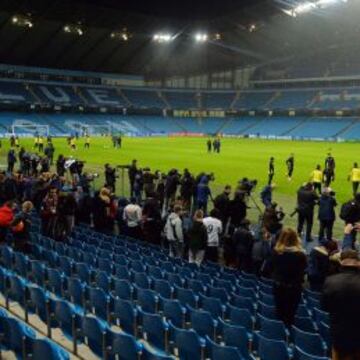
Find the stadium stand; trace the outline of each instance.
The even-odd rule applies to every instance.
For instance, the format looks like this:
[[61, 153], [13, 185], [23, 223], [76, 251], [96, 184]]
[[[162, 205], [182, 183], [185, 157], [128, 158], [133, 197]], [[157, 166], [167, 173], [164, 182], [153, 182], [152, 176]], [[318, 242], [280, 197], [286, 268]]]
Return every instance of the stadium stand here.
[[[272, 360], [281, 343], [284, 349], [296, 346], [298, 351], [314, 356], [322, 356], [326, 359], [330, 349], [329, 339], [323, 331], [319, 336], [319, 327], [328, 327], [329, 321], [328, 314], [319, 310], [319, 293], [305, 291], [297, 311], [297, 319], [292, 329], [293, 336], [289, 336], [282, 323], [277, 320], [273, 309], [272, 281], [268, 279], [258, 279], [253, 275], [210, 263], [203, 263], [199, 268], [180, 259], [169, 258], [165, 249], [130, 238], [102, 235], [85, 226], [76, 227], [68, 244], [60, 243], [39, 234], [40, 220], [34, 215], [32, 219], [32, 251], [30, 256], [15, 251], [5, 245], [0, 248], [0, 290], [8, 310], [13, 311], [16, 306], [23, 309], [23, 319], [29, 323], [25, 326], [3, 311], [0, 315], [1, 325], [11, 321], [18, 330], [11, 331], [3, 344], [6, 350], [26, 354], [51, 349], [51, 359], [69, 359], [68, 353], [92, 354], [104, 358], [111, 358], [126, 352], [126, 359], [173, 359], [173, 355], [180, 354], [180, 358], [202, 359], [205, 354], [216, 360], [215, 351], [220, 343], [236, 350], [238, 360], [259, 358]], [[59, 333], [65, 335], [65, 340], [58, 345], [46, 340], [36, 340], [35, 332], [31, 329], [34, 319], [32, 314], [37, 314], [43, 333], [57, 342]], [[221, 309], [219, 313], [216, 307], [218, 301]], [[19, 341], [26, 336], [26, 343]]]

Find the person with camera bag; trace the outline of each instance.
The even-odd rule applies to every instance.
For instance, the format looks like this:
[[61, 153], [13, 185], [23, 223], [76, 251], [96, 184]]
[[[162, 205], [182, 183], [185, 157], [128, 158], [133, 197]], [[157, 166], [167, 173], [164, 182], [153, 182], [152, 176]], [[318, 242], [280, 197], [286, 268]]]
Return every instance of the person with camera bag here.
[[[353, 200], [348, 201], [342, 205], [339, 216], [345, 223], [345, 225], [352, 225], [353, 229], [348, 237], [352, 238], [351, 239], [351, 244], [348, 244], [348, 241], [346, 241], [347, 246], [354, 249], [355, 245], [356, 237], [357, 233], [356, 228], [357, 230], [357, 224], [360, 220], [360, 193], [357, 193]], [[343, 243], [343, 247], [344, 249], [344, 245]], [[344, 242], [345, 244], [345, 239]]]
[[318, 195], [315, 193], [314, 188], [312, 183], [307, 183], [298, 190], [297, 197], [297, 207], [296, 211], [298, 214], [298, 222], [297, 231], [299, 236], [301, 236], [305, 222], [306, 224], [306, 232], [305, 239], [307, 242], [311, 242], [312, 238], [311, 234], [312, 232], [314, 212], [314, 208], [317, 203], [318, 199]]
[[[318, 218], [320, 223], [319, 234], [319, 243], [322, 244], [328, 242], [332, 240], [333, 228], [336, 216], [335, 215], [335, 208], [337, 204], [335, 197], [335, 193], [329, 188], [324, 188], [321, 196], [319, 200]], [[326, 232], [326, 242], [324, 238]]]
[[116, 169], [111, 167], [108, 163], [106, 164], [105, 165], [105, 187], [109, 188], [113, 194], [114, 192], [115, 194], [116, 178]]

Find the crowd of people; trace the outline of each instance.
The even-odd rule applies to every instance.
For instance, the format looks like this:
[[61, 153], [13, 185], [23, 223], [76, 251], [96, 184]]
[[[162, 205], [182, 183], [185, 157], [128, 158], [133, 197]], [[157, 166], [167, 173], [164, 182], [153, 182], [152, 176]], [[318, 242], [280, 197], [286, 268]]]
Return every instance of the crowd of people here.
[[[297, 191], [297, 206], [294, 212], [298, 217], [298, 226], [296, 230], [283, 226], [284, 213], [272, 199], [274, 187], [270, 182], [261, 192], [261, 200], [264, 206], [259, 222], [252, 225], [248, 219], [249, 199], [253, 197], [256, 181], [243, 178], [234, 189], [228, 184], [219, 195], [213, 196], [210, 185], [215, 179], [214, 174], [201, 173], [195, 176], [187, 168], [181, 173], [176, 169], [172, 169], [167, 173], [153, 172], [148, 168], [139, 168], [136, 160], [120, 168], [127, 169], [130, 192], [130, 198], [116, 196], [117, 169], [105, 164], [103, 185], [98, 191], [93, 184], [99, 174], [90, 174], [84, 171], [85, 162], [59, 155], [52, 169], [52, 159], [45, 154], [47, 148], [53, 148], [50, 140], [42, 150], [48, 160], [46, 164], [22, 147], [17, 154], [14, 148], [9, 151], [7, 171], [0, 173], [0, 242], [4, 243], [10, 233], [15, 249], [29, 253], [31, 219], [30, 214], [34, 208], [41, 218], [42, 234], [60, 241], [67, 241], [76, 223], [86, 223], [105, 234], [122, 234], [168, 248], [170, 257], [183, 257], [200, 266], [203, 261], [217, 262], [265, 277], [272, 277], [274, 281], [274, 297], [279, 318], [289, 327], [293, 324], [306, 276], [311, 290], [324, 291], [324, 309], [334, 314], [335, 328], [333, 332], [338, 338], [337, 349], [344, 352], [344, 343], [358, 340], [356, 335], [341, 332], [344, 313], [340, 295], [333, 295], [342, 278], [357, 291], [357, 284], [351, 284], [352, 277], [357, 276], [360, 263], [355, 243], [360, 217], [360, 195], [356, 194], [352, 200], [342, 205], [339, 217], [346, 223], [341, 249], [333, 238], [332, 232], [337, 204], [334, 192], [328, 187], [323, 187], [320, 196], [313, 182], [306, 183]], [[307, 255], [304, 248], [305, 244], [312, 241], [312, 229], [317, 205], [320, 225], [319, 242]], [[293, 173], [290, 162], [289, 177]], [[305, 242], [300, 241], [303, 234]], [[344, 267], [348, 275], [342, 272]]]

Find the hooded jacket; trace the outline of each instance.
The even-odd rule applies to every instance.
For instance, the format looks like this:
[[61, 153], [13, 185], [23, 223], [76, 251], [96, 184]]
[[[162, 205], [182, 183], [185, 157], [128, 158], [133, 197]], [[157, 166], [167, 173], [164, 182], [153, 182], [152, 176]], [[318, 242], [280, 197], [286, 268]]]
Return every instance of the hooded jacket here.
[[165, 226], [164, 230], [166, 237], [168, 241], [175, 241], [182, 242], [184, 241], [182, 225], [182, 221], [179, 215], [173, 212], [168, 217]]

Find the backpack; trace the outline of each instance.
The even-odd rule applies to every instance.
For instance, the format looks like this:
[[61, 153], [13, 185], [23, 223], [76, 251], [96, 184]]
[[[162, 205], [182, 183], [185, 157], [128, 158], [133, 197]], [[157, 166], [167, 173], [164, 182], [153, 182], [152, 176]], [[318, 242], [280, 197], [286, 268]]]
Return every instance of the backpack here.
[[358, 208], [355, 202], [351, 200], [343, 204], [340, 211], [339, 217], [346, 222], [351, 222], [354, 220], [354, 216], [356, 216], [356, 213]]

